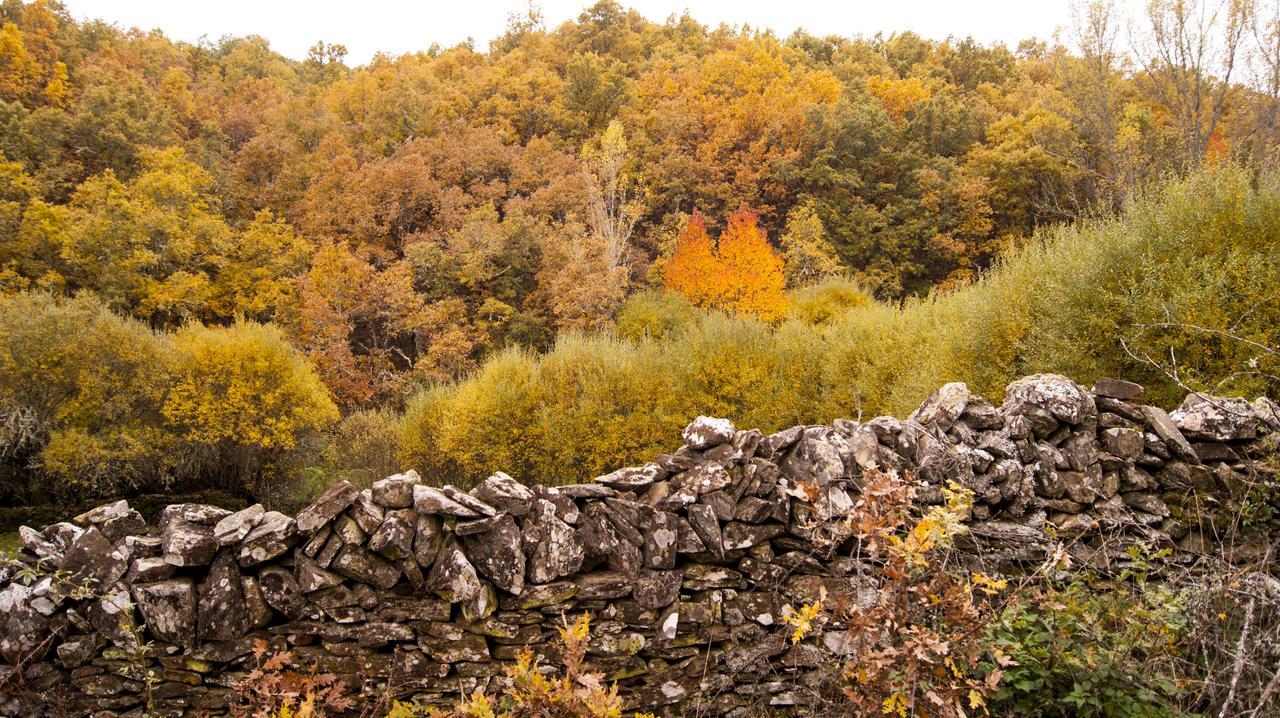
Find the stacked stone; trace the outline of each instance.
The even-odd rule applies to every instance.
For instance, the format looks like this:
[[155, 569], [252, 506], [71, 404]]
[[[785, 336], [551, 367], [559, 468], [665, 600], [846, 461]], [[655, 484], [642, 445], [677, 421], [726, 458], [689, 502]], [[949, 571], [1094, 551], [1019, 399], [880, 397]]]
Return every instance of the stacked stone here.
[[20, 715], [180, 715], [188, 711], [225, 712], [261, 641], [349, 682], [437, 703], [502, 686], [505, 668], [527, 646], [554, 664], [562, 622], [588, 611], [592, 617], [589, 659], [636, 709], [698, 704], [708, 714], [752, 715], [764, 707], [801, 707], [816, 701], [815, 670], [848, 654], [844, 631], [834, 622], [809, 640], [792, 646], [783, 618], [790, 609], [826, 596], [829, 604], [865, 605], [877, 599], [875, 570], [848, 551], [859, 488], [869, 470], [894, 470], [914, 483], [921, 504], [939, 503], [946, 485], [958, 483], [975, 494], [967, 546], [975, 560], [1006, 571], [1042, 561], [1056, 542], [1068, 538], [1078, 562], [1107, 569], [1129, 559], [1114, 537], [1192, 552], [1203, 549], [1203, 526], [1177, 514], [1188, 495], [1230, 496], [1249, 482], [1255, 456], [1280, 428], [1280, 412], [1273, 402], [1192, 396], [1174, 413], [1137, 404], [1141, 386], [1108, 379], [1087, 390], [1058, 375], [1037, 375], [1012, 383], [998, 409], [957, 382], [938, 389], [904, 422], [889, 417], [794, 428], [768, 435], [702, 416], [686, 427], [679, 450], [579, 485], [530, 488], [499, 472], [469, 491], [428, 485], [412, 471], [376, 482], [365, 491], [341, 481], [293, 518], [258, 506], [235, 512], [183, 503], [165, 508], [153, 532], [123, 500], [43, 529], [22, 528], [23, 562], [57, 574], [28, 585], [13, 567], [0, 580], [0, 654], [35, 701], [0, 709]]

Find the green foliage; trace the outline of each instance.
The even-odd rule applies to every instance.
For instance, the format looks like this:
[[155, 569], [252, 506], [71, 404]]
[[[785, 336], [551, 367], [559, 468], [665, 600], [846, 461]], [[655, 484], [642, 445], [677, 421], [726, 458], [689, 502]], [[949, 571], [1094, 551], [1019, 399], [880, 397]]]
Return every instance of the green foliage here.
[[[44, 495], [65, 496], [83, 491], [106, 492], [140, 488], [152, 481], [166, 468], [170, 437], [159, 429], [165, 354], [165, 341], [140, 323], [117, 316], [88, 295], [64, 300], [45, 293], [26, 293], [0, 298], [0, 438], [5, 469], [5, 494], [27, 498], [33, 488]], [[50, 478], [49, 482], [30, 482], [27, 472], [32, 468]]]
[[1173, 590], [1140, 581], [1090, 585], [1086, 577], [1077, 577], [1062, 586], [1044, 586], [1009, 607], [999, 621], [989, 628], [987, 640], [1008, 656], [1004, 682], [991, 707], [995, 715], [1013, 715], [1045, 718], [1064, 717], [1153, 718], [1185, 715], [1179, 705], [1186, 687], [1178, 682], [1181, 643], [1188, 630], [1187, 619]]
[[325, 467], [365, 489], [375, 481], [399, 472], [399, 464], [396, 457], [399, 444], [398, 415], [389, 409], [373, 409], [355, 412], [343, 418], [335, 427], [322, 453]]

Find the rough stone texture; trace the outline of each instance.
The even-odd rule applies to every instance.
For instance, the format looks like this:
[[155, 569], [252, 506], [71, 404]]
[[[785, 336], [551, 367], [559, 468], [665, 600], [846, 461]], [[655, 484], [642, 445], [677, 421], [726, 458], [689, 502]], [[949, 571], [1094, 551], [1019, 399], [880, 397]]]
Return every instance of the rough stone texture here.
[[330, 521], [354, 502], [360, 491], [349, 482], [344, 480], [330, 487], [311, 504], [298, 513], [296, 520], [297, 530], [304, 534], [309, 534], [317, 530]]
[[189, 648], [195, 646], [197, 599], [195, 585], [191, 579], [184, 578], [143, 584], [134, 584], [132, 592], [146, 625], [158, 639]]
[[421, 483], [421, 479], [417, 472], [411, 470], [404, 473], [392, 476], [373, 483], [371, 490], [372, 501], [383, 508], [406, 508], [412, 506], [414, 501], [414, 486]]
[[1162, 550], [1150, 568], [1196, 560], [1231, 501], [1265, 467], [1251, 463], [1280, 432], [1280, 412], [1274, 402], [1191, 396], [1173, 413], [1138, 404], [1142, 387], [1121, 380], [1099, 379], [1091, 392], [1058, 375], [1038, 375], [1011, 383], [999, 408], [955, 382], [934, 391], [906, 422], [889, 417], [786, 429], [767, 436], [706, 416], [689, 424], [676, 451], [573, 487], [529, 487], [497, 472], [469, 491], [428, 485], [413, 472], [387, 477], [363, 492], [344, 482], [330, 488], [294, 518], [256, 506], [235, 513], [199, 504], [170, 505], [152, 530], [126, 502], [116, 502], [41, 529], [21, 527], [21, 561], [42, 571], [59, 570], [90, 590], [90, 597], [46, 576], [29, 586], [0, 571], [0, 660], [21, 665], [33, 701], [8, 710], [12, 715], [140, 715], [147, 690], [143, 669], [160, 678], [149, 694], [156, 715], [224, 714], [256, 642], [266, 640], [361, 690], [385, 690], [438, 705], [502, 684], [504, 669], [526, 647], [553, 663], [561, 615], [588, 611], [593, 617], [587, 663], [617, 682], [628, 707], [682, 714], [698, 695], [705, 715], [753, 715], [764, 708], [810, 715], [812, 669], [843, 660], [853, 648], [834, 623], [793, 647], [783, 611], [827, 592], [829, 602], [865, 606], [876, 600], [876, 573], [858, 557], [850, 525], [864, 473], [877, 468], [911, 476], [923, 504], [943, 501], [942, 487], [956, 481], [975, 493], [971, 520], [957, 547], [982, 570], [1016, 572], [1038, 567], [1064, 537], [1074, 565], [1105, 573], [1131, 568], [1130, 545]]
[[685, 445], [694, 450], [704, 450], [727, 443], [732, 440], [736, 430], [732, 422], [726, 419], [703, 416], [699, 416], [683, 430], [682, 435]]

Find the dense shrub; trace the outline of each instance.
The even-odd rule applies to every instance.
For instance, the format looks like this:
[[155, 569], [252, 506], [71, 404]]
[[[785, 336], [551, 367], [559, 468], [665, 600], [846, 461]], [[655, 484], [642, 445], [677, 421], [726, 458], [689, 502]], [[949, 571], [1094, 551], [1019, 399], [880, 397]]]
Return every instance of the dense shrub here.
[[264, 479], [276, 481], [294, 468], [287, 461], [338, 414], [311, 367], [272, 327], [246, 323], [216, 329], [193, 324], [172, 335], [155, 333], [140, 323], [114, 314], [89, 294], [64, 299], [37, 292], [0, 297], [0, 457], [3, 461], [5, 495], [23, 501], [123, 494], [152, 490], [224, 488], [235, 491], [255, 490]]
[[299, 443], [338, 418], [338, 411], [309, 363], [272, 327], [246, 322], [223, 328], [189, 325], [171, 337], [170, 377], [162, 410], [169, 427], [195, 452], [209, 460], [193, 470], [218, 480], [218, 485], [238, 486], [273, 478], [283, 457], [299, 447]]
[[[795, 294], [793, 317], [777, 327], [711, 313], [689, 317], [678, 300], [643, 294], [621, 311], [617, 333], [565, 337], [545, 356], [513, 351], [496, 357], [464, 382], [430, 390], [410, 403], [402, 429], [402, 457], [449, 480], [467, 481], [499, 468], [540, 483], [582, 480], [599, 471], [643, 460], [669, 446], [688, 417], [701, 413], [727, 416], [741, 425], [773, 429], [845, 416], [906, 415], [937, 385], [959, 379], [997, 400], [1010, 379], [1033, 372], [1054, 371], [1087, 383], [1101, 376], [1124, 376], [1148, 385], [1148, 401], [1175, 404], [1186, 391], [1141, 357], [1176, 357], [1182, 382], [1224, 393], [1277, 393], [1275, 360], [1255, 347], [1280, 344], [1280, 250], [1280, 179], [1271, 174], [1256, 178], [1236, 167], [1207, 170], [1133, 199], [1124, 214], [1046, 233], [1003, 259], [994, 270], [970, 286], [897, 305], [869, 302], [856, 289], [838, 281]], [[1215, 332], [1229, 328], [1248, 341], [1228, 340]]]
[[812, 286], [803, 287], [791, 293], [788, 308], [788, 316], [796, 319], [808, 325], [824, 325], [856, 308], [867, 306], [873, 302], [871, 295], [852, 280], [833, 278]]
[[661, 340], [671, 338], [680, 331], [695, 323], [700, 313], [686, 299], [672, 292], [658, 291], [645, 291], [633, 295], [621, 307], [615, 320], [615, 332], [619, 337], [632, 340], [648, 339]]
[[[0, 299], [0, 455], [3, 459], [4, 481], [0, 492], [8, 499], [29, 499], [36, 495], [66, 496], [87, 490], [109, 492], [137, 488], [152, 482], [164, 470], [172, 439], [159, 429], [159, 410], [164, 379], [164, 341], [139, 322], [115, 315], [92, 297], [58, 298], [42, 293], [24, 293]], [[33, 470], [51, 479], [34, 488], [28, 478]]]
[[1180, 703], [1186, 684], [1179, 685], [1179, 647], [1187, 632], [1187, 623], [1174, 590], [1137, 580], [1090, 586], [1085, 578], [1077, 577], [1062, 586], [1047, 582], [1028, 592], [1006, 610], [1001, 619], [990, 627], [986, 640], [1009, 657], [1004, 667], [1005, 679], [991, 706], [996, 716], [1151, 718], [1182, 715]]

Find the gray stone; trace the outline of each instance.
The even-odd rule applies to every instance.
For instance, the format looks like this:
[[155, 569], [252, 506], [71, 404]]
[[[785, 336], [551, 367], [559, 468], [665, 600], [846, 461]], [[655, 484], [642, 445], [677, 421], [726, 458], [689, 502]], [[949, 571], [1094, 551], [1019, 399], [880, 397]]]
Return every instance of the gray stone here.
[[703, 504], [696, 504], [688, 507], [687, 513], [690, 526], [701, 542], [704, 548], [717, 558], [723, 558], [724, 550], [720, 525], [713, 509]]
[[660, 609], [672, 604], [678, 599], [682, 580], [682, 572], [678, 570], [662, 570], [642, 569], [636, 577], [633, 592], [635, 600], [641, 607], [654, 610]]
[[231, 511], [218, 507], [205, 504], [185, 503], [166, 506], [161, 512], [158, 525], [162, 532], [170, 521], [177, 520], [202, 526], [213, 527], [217, 522], [230, 515]]
[[272, 566], [262, 569], [258, 576], [258, 583], [264, 600], [268, 606], [290, 619], [296, 620], [303, 617], [307, 612], [307, 604], [293, 574], [288, 570], [281, 567]]
[[294, 575], [297, 587], [302, 593], [307, 594], [339, 585], [342, 581], [342, 575], [324, 569], [304, 554], [295, 557]]
[[1187, 396], [1181, 406], [1168, 416], [1185, 436], [1196, 439], [1221, 442], [1251, 440], [1258, 436], [1259, 421], [1251, 404], [1242, 398], [1221, 398], [1192, 394]]
[[13, 583], [0, 591], [0, 655], [9, 665], [16, 665], [43, 644], [47, 636], [48, 619], [33, 609], [31, 605], [31, 588], [18, 583]]
[[143, 583], [168, 579], [175, 573], [176, 567], [168, 562], [162, 557], [147, 557], [134, 560], [126, 576], [127, 581], [138, 583]]
[[731, 441], [737, 431], [732, 422], [727, 419], [704, 416], [699, 416], [683, 430], [682, 435], [685, 445], [694, 450], [705, 450]]
[[413, 549], [413, 556], [418, 565], [424, 568], [431, 566], [435, 561], [438, 554], [443, 537], [440, 519], [432, 515], [418, 514], [415, 524], [415, 535]]
[[274, 511], [267, 511], [258, 520], [257, 524], [245, 537], [239, 545], [237, 557], [241, 566], [250, 567], [276, 558], [286, 553], [299, 539], [295, 519]]
[[1096, 407], [1092, 395], [1067, 378], [1053, 374], [1035, 374], [1008, 384], [1002, 410], [1007, 414], [1022, 414], [1030, 416], [1042, 411], [1048, 413], [1052, 418], [1070, 425], [1079, 425], [1090, 416], [1096, 415]]
[[535, 504], [533, 515], [526, 520], [525, 539], [533, 548], [528, 560], [528, 579], [533, 583], [547, 583], [560, 577], [572, 575], [580, 568], [584, 557], [584, 551], [581, 539], [573, 528], [556, 517], [554, 504], [540, 498]]
[[231, 551], [223, 550], [214, 560], [205, 579], [199, 586], [198, 605], [198, 635], [201, 640], [234, 640], [244, 635], [251, 626], [243, 592], [243, 586], [237, 564]]
[[385, 508], [406, 508], [412, 506], [414, 501], [414, 486], [422, 483], [421, 478], [416, 471], [412, 470], [374, 482], [371, 487], [372, 498], [375, 503]]
[[746, 549], [783, 534], [783, 526], [775, 524], [767, 524], [753, 525], [736, 522], [732, 522], [724, 526], [722, 533], [725, 550]]
[[115, 548], [96, 527], [91, 527], [80, 534], [71, 545], [62, 564], [62, 570], [69, 574], [72, 582], [95, 589], [99, 589], [112, 585], [127, 572], [129, 564], [122, 550]]
[[188, 648], [194, 647], [196, 639], [197, 609], [196, 587], [189, 577], [151, 583], [135, 584], [132, 589], [133, 596], [148, 630], [160, 640]]
[[1157, 407], [1143, 406], [1141, 409], [1147, 422], [1159, 438], [1172, 454], [1184, 462], [1198, 464], [1199, 460], [1190, 444], [1170, 417], [1164, 410]]
[[176, 566], [186, 566], [205, 565], [212, 561], [220, 545], [214, 536], [212, 526], [194, 523], [178, 517], [173, 517], [164, 523], [161, 532], [162, 548], [166, 561]]
[[496, 508], [473, 496], [451, 485], [446, 484], [440, 489], [446, 496], [461, 505], [467, 508], [481, 516], [496, 516], [499, 512]]
[[459, 547], [454, 539], [450, 538], [444, 542], [439, 555], [426, 580], [427, 589], [433, 592], [443, 600], [452, 603], [461, 603], [473, 600], [481, 590], [481, 583], [473, 565]]
[[[374, 502], [371, 490], [366, 489], [361, 491], [348, 509], [346, 514], [339, 516], [335, 521], [340, 521], [349, 516], [351, 521], [365, 534], [371, 534], [376, 531], [385, 518], [385, 508]], [[347, 543], [358, 543], [358, 541], [347, 541]]]
[[241, 583], [250, 625], [254, 628], [260, 628], [268, 625], [273, 617], [273, 612], [265, 601], [257, 578], [252, 576], [242, 576]]
[[462, 518], [481, 518], [481, 513], [458, 502], [446, 495], [442, 490], [432, 487], [419, 484], [414, 486], [414, 506], [418, 513], [436, 515], [450, 515]]
[[961, 382], [951, 382], [932, 392], [925, 400], [907, 419], [926, 427], [932, 427], [945, 432], [959, 419], [970, 399], [971, 393], [967, 385]]
[[358, 546], [348, 544], [338, 553], [331, 567], [333, 571], [352, 579], [378, 586], [385, 589], [390, 589], [398, 582], [401, 572], [396, 566]]
[[369, 549], [393, 561], [409, 556], [412, 552], [414, 537], [414, 526], [403, 516], [393, 511], [388, 513], [380, 528], [370, 537], [368, 545]]
[[632, 490], [645, 488], [665, 477], [668, 473], [658, 463], [650, 462], [642, 466], [621, 468], [610, 473], [596, 478], [596, 482], [615, 489], [624, 490]]
[[472, 492], [475, 497], [501, 511], [516, 517], [525, 516], [531, 511], [534, 499], [533, 491], [503, 472], [497, 472], [480, 483]]
[[658, 511], [654, 513], [648, 532], [644, 536], [643, 551], [645, 566], [651, 569], [671, 569], [675, 567], [677, 549], [678, 531], [677, 515], [663, 511]]
[[348, 481], [344, 480], [329, 487], [309, 505], [299, 512], [296, 517], [297, 530], [304, 535], [309, 535], [331, 521], [354, 502], [360, 491]]
[[71, 520], [75, 523], [82, 525], [92, 525], [98, 528], [110, 541], [115, 542], [127, 535], [144, 533], [146, 529], [146, 524], [140, 513], [130, 507], [126, 500], [120, 500], [113, 503], [98, 507], [82, 514]]
[[627, 597], [631, 595], [634, 587], [634, 577], [628, 573], [617, 571], [597, 571], [579, 576], [576, 580], [578, 591], [577, 597], [581, 600], [605, 599], [609, 600]]
[[117, 583], [117, 587], [103, 594], [98, 599], [90, 601], [85, 611], [89, 622], [94, 629], [113, 644], [128, 654], [135, 655], [141, 648], [134, 604], [129, 592]]
[[1103, 447], [1109, 452], [1122, 459], [1134, 460], [1141, 456], [1144, 446], [1144, 440], [1140, 431], [1128, 428], [1112, 428], [1101, 431]]
[[694, 497], [723, 489], [731, 483], [731, 477], [725, 467], [716, 463], [702, 463], [687, 471], [677, 475], [676, 479], [681, 489], [690, 493]]
[[823, 486], [844, 476], [845, 466], [838, 449], [827, 436], [827, 430], [823, 429], [815, 432], [806, 431], [778, 465], [782, 474], [794, 482], [804, 481]]
[[488, 531], [460, 536], [462, 546], [477, 570], [488, 578], [499, 588], [510, 593], [519, 594], [523, 589], [527, 563], [522, 548], [522, 535], [514, 520], [505, 514], [484, 521], [493, 521]]
[[1144, 389], [1140, 384], [1116, 378], [1099, 378], [1093, 386], [1093, 394], [1122, 401], [1131, 401], [1143, 395]]
[[228, 516], [215, 523], [212, 534], [220, 546], [229, 546], [238, 543], [244, 539], [257, 524], [265, 512], [264, 507], [260, 504], [255, 504]]

